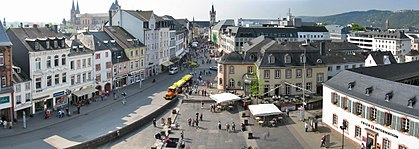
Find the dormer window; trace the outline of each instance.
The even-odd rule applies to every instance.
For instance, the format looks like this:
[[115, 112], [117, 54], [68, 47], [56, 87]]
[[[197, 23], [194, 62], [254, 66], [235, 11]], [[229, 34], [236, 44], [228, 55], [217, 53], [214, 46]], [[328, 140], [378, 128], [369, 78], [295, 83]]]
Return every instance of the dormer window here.
[[393, 96], [393, 92], [390, 92], [386, 94], [385, 97], [385, 101], [389, 102], [392, 98]]
[[305, 63], [306, 62], [306, 58], [304, 54], [301, 54], [300, 57], [300, 63]]
[[250, 57], [251, 60], [255, 60], [255, 55], [253, 54], [251, 54]]
[[352, 90], [352, 89], [355, 85], [355, 81], [348, 83], [348, 90]]
[[39, 50], [39, 42], [35, 42], [35, 50]]
[[416, 102], [416, 98], [414, 97], [408, 100], [408, 106], [409, 108], [413, 108]]
[[291, 56], [288, 54], [287, 53], [284, 57], [284, 63], [288, 63], [286, 64], [291, 63]]
[[65, 48], [65, 41], [63, 40], [61, 40], [61, 47], [64, 48]]
[[366, 88], [365, 93], [367, 96], [370, 96], [371, 92], [372, 94], [373, 88], [374, 87], [368, 87], [370, 88]]
[[46, 49], [50, 49], [50, 42], [48, 41], [46, 41]]
[[275, 63], [275, 58], [271, 53], [268, 58], [268, 63], [271, 64]]
[[58, 41], [56, 40], [54, 40], [54, 48], [58, 48]]
[[317, 62], [319, 64], [323, 63], [321, 59], [317, 59], [316, 63]]

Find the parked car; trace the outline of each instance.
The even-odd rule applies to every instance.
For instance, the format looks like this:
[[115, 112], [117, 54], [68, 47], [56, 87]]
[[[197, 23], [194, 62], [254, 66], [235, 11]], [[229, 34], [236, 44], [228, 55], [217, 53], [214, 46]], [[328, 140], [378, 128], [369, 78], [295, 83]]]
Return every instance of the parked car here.
[[212, 66], [208, 69], [215, 71], [219, 71], [218, 70], [217, 66]]
[[170, 72], [168, 73], [172, 75], [177, 73], [178, 72], [178, 68], [176, 67], [171, 67], [169, 71]]

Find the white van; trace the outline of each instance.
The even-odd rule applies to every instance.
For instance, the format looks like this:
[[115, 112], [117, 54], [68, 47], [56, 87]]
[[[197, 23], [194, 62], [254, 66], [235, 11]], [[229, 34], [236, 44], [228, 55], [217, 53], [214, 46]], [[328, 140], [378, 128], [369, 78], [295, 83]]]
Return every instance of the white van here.
[[170, 72], [168, 73], [172, 75], [177, 73], [178, 72], [178, 68], [176, 67], [171, 67], [169, 71]]

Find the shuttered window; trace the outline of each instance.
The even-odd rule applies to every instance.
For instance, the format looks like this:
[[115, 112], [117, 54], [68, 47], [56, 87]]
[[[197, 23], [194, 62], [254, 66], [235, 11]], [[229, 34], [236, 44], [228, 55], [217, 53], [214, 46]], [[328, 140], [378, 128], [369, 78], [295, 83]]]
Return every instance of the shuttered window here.
[[368, 114], [366, 108], [368, 108], [364, 105], [360, 105], [362, 106], [361, 113], [362, 118], [365, 118], [366, 114]]

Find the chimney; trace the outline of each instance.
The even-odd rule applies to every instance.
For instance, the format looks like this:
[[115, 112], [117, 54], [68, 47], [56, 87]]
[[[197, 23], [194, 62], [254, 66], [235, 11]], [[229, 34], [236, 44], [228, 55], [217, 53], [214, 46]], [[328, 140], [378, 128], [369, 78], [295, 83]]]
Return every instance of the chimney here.
[[325, 43], [326, 42], [322, 41], [320, 43], [320, 55], [323, 56], [325, 55]]
[[49, 24], [45, 24], [45, 27], [48, 28], [49, 28]]
[[23, 23], [21, 21], [20, 26], [22, 29], [23, 27]]
[[33, 24], [32, 27], [34, 28], [38, 28], [38, 24]]

